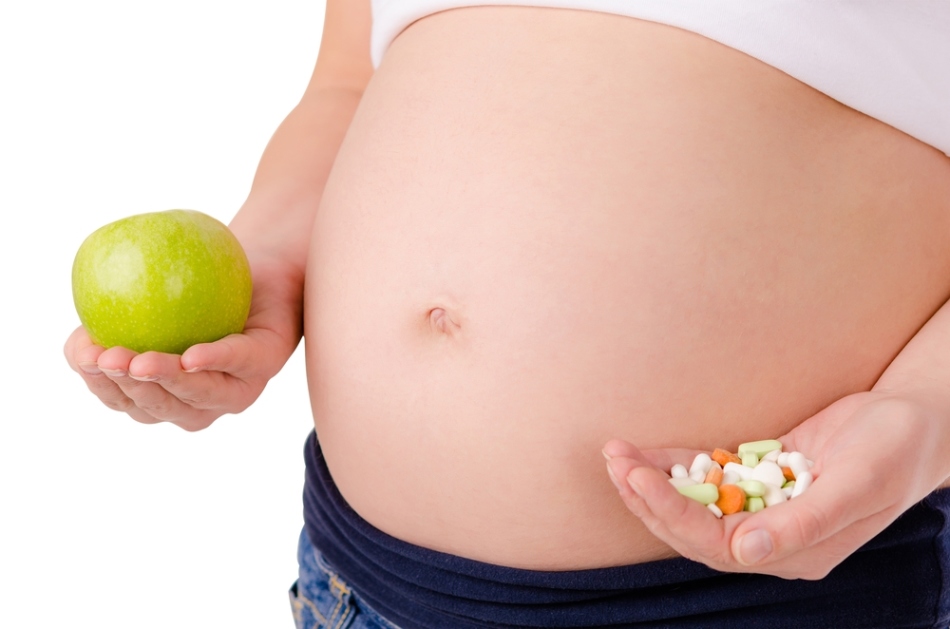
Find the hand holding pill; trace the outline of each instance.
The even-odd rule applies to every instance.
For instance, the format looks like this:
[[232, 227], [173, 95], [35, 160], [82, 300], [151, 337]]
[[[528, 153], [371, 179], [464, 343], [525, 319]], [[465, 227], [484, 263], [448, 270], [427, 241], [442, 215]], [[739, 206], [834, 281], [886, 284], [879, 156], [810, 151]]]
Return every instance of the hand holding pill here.
[[[774, 443], [761, 443], [767, 450], [751, 446], [731, 452], [678, 449], [641, 450], [626, 441], [612, 440], [603, 448], [609, 472], [624, 504], [653, 534], [683, 556], [725, 572], [755, 572], [789, 578], [819, 579], [887, 527], [902, 513], [946, 481], [950, 473], [950, 392], [897, 395], [892, 391], [870, 391], [844, 397], [778, 438], [783, 451], [775, 452]], [[799, 488], [794, 497], [774, 485], [794, 477]]]

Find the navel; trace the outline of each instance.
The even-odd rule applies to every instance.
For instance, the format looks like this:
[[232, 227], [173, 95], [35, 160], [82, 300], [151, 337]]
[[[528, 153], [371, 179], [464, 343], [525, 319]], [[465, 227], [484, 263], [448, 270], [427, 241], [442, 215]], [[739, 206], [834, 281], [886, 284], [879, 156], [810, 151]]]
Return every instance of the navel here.
[[437, 332], [448, 335], [454, 335], [460, 330], [460, 326], [456, 319], [445, 309], [441, 307], [433, 307], [428, 312], [428, 320], [432, 329]]

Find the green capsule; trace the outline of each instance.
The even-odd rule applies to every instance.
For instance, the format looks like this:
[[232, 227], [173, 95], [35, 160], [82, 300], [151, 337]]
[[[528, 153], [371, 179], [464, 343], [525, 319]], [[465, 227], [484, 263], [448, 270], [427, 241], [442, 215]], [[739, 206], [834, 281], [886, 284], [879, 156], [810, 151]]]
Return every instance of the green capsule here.
[[765, 495], [767, 488], [763, 482], [755, 480], [741, 480], [734, 483], [739, 486], [748, 497], [762, 497]]
[[753, 453], [760, 459], [770, 452], [776, 450], [782, 450], [782, 444], [777, 440], [771, 439], [744, 443], [738, 446], [738, 454], [741, 459], [745, 453]]
[[716, 502], [719, 496], [718, 486], [710, 483], [699, 484], [677, 487], [679, 493], [700, 503], [706, 505]]
[[746, 502], [745, 507], [745, 511], [754, 513], [761, 510], [765, 508], [765, 504], [763, 498], [759, 497], [749, 497]]

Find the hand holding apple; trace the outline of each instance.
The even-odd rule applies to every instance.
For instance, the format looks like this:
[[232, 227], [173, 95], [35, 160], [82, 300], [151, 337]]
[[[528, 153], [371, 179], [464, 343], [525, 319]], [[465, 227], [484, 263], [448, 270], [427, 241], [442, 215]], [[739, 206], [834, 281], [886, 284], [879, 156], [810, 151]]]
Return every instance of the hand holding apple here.
[[65, 359], [96, 397], [109, 408], [123, 412], [141, 423], [171, 422], [187, 430], [201, 430], [223, 414], [241, 412], [257, 399], [267, 383], [280, 369], [292, 353], [302, 335], [302, 301], [303, 277], [296, 260], [268, 247], [255, 247], [256, 231], [245, 228], [238, 234], [246, 251], [253, 279], [250, 310], [241, 332], [230, 334], [219, 340], [192, 345], [180, 355], [153, 351], [138, 352], [120, 345], [108, 349], [92, 338], [85, 327], [80, 326], [70, 335], [64, 347]]

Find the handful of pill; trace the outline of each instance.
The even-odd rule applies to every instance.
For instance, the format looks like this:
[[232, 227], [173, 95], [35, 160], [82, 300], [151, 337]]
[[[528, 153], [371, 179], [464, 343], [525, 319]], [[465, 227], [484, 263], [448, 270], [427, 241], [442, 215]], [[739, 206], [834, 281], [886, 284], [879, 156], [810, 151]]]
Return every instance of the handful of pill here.
[[717, 447], [711, 454], [701, 453], [696, 456], [688, 470], [683, 464], [675, 464], [670, 471], [670, 481], [680, 493], [705, 505], [718, 517], [744, 511], [755, 512], [798, 496], [808, 488], [814, 479], [810, 469], [813, 463], [800, 452], [783, 452], [781, 442], [774, 440], [763, 440], [740, 444], [737, 455]]

